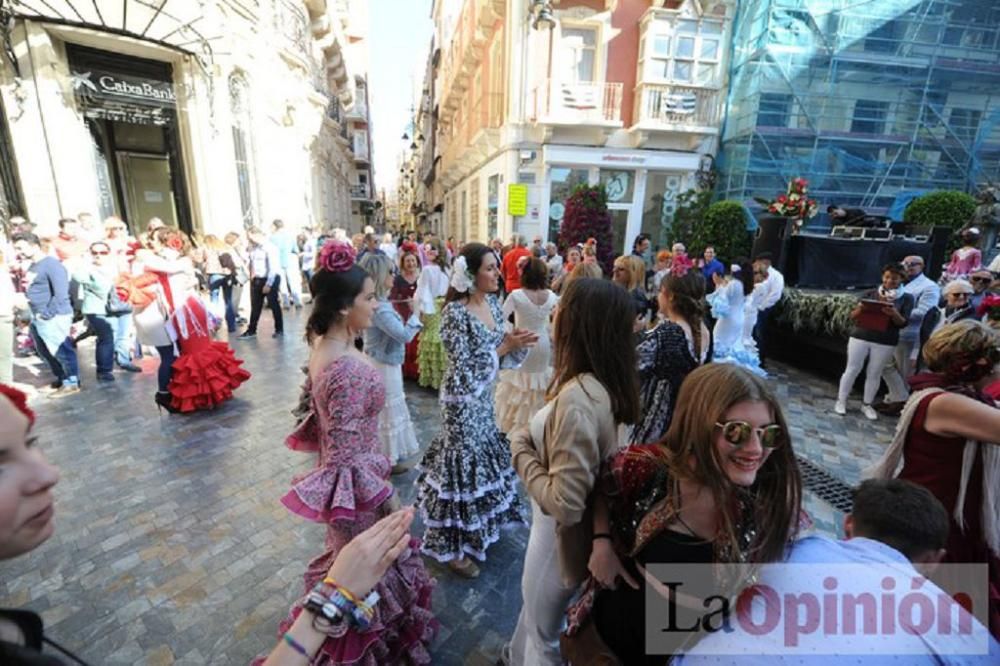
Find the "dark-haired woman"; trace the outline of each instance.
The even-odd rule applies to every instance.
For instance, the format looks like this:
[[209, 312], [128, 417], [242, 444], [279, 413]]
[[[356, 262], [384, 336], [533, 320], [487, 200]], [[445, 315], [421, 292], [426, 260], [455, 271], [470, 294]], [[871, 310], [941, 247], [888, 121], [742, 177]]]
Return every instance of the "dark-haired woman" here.
[[659, 441], [669, 428], [680, 387], [685, 377], [709, 358], [710, 333], [703, 320], [704, 277], [696, 270], [679, 263], [661, 281], [657, 299], [660, 316], [656, 327], [641, 334], [637, 350], [640, 383], [641, 419], [630, 431], [629, 443], [641, 444]]
[[439, 389], [444, 374], [447, 361], [440, 331], [442, 310], [448, 290], [450, 272], [446, 248], [438, 238], [423, 246], [426, 263], [422, 268], [418, 279], [415, 299], [423, 319], [423, 326], [418, 345], [419, 385]]
[[502, 526], [523, 521], [507, 439], [498, 429], [494, 413], [494, 387], [499, 369], [518, 366], [538, 339], [536, 334], [518, 328], [505, 334], [502, 312], [496, 296], [499, 274], [496, 253], [481, 243], [468, 243], [454, 263], [441, 324], [441, 338], [447, 354], [447, 366], [441, 387], [443, 433], [431, 442], [420, 464], [421, 473], [417, 480], [418, 503], [426, 529], [422, 548], [424, 553], [448, 565], [461, 576], [477, 577], [479, 569], [469, 556], [485, 561], [487, 547], [499, 539]]
[[601, 463], [617, 450], [619, 424], [634, 423], [640, 414], [633, 337], [634, 303], [628, 294], [607, 280], [575, 279], [564, 291], [554, 323], [555, 359], [554, 379], [544, 407], [531, 419], [530, 428], [521, 428], [511, 435], [512, 463], [532, 500], [532, 523], [522, 575], [523, 604], [510, 649], [510, 664], [519, 665], [563, 664], [557, 643], [567, 603], [586, 575], [591, 545], [591, 497]]
[[857, 305], [850, 314], [855, 323], [848, 340], [846, 368], [840, 380], [838, 395], [834, 408], [835, 414], [846, 415], [847, 400], [856, 379], [867, 361], [866, 373], [861, 411], [864, 417], [870, 420], [877, 420], [878, 416], [872, 405], [881, 382], [882, 371], [891, 359], [898, 341], [900, 330], [906, 326], [915, 303], [914, 297], [903, 290], [901, 286], [907, 275], [902, 264], [889, 264], [883, 267], [881, 285], [862, 294]]
[[549, 322], [559, 298], [546, 287], [548, 268], [543, 260], [533, 257], [526, 260], [521, 276], [521, 288], [513, 291], [503, 303], [503, 316], [506, 321], [513, 313], [516, 328], [533, 331], [540, 341], [532, 348], [519, 368], [501, 371], [496, 394], [497, 421], [502, 432], [509, 433], [517, 428], [527, 426], [534, 414], [544, 405], [546, 390], [552, 377]]
[[[348, 242], [330, 240], [322, 247], [311, 287], [315, 302], [306, 328], [310, 351], [305, 389], [309, 411], [285, 443], [292, 450], [318, 453], [318, 467], [293, 479], [293, 488], [281, 500], [292, 513], [326, 526], [325, 551], [309, 563], [305, 576], [305, 596], [296, 602], [289, 617], [280, 624], [279, 636], [288, 630], [302, 610], [310, 591], [323, 582], [333, 561], [350, 540], [392, 511], [394, 491], [389, 481], [391, 463], [380, 451], [377, 421], [386, 399], [380, 373], [353, 344], [358, 335], [370, 326], [378, 304], [372, 279], [354, 262], [355, 252]], [[415, 548], [416, 541], [387, 571], [373, 591], [374, 613], [369, 631], [361, 631], [346, 624], [335, 624], [314, 663], [333, 664], [431, 663], [427, 648], [437, 628], [430, 610], [432, 583]], [[368, 595], [369, 590], [353, 590], [359, 595]]]
[[[417, 285], [421, 274], [420, 261], [417, 244], [405, 240], [399, 248], [399, 273], [395, 276], [393, 286], [389, 296], [389, 302], [393, 304], [403, 321], [408, 321], [415, 311]], [[405, 379], [419, 379], [418, 353], [420, 336], [419, 332], [412, 340], [405, 345], [405, 353], [402, 368], [402, 374]]]
[[748, 259], [739, 259], [730, 268], [728, 276], [724, 277], [714, 273], [712, 277], [716, 288], [707, 298], [712, 315], [717, 320], [713, 330], [713, 360], [719, 362], [729, 362], [736, 363], [761, 376], [766, 376], [765, 371], [761, 368], [758, 353], [752, 348], [748, 348], [744, 343], [744, 323], [746, 312], [746, 303], [753, 293], [754, 287], [754, 277], [752, 265]]
[[[646, 568], [655, 564], [705, 564], [767, 563], [781, 560], [800, 523], [801, 481], [782, 408], [764, 379], [735, 364], [722, 363], [705, 365], [689, 374], [681, 387], [673, 420], [664, 440], [655, 444], [630, 446], [616, 454], [606, 465], [595, 498], [594, 542], [589, 567], [592, 574], [579, 600], [570, 608], [566, 659], [571, 663], [588, 663], [604, 651], [628, 666], [668, 664], [669, 654], [646, 655], [646, 596], [660, 590], [647, 590]], [[720, 577], [694, 594], [730, 594], [747, 580], [732, 577], [732, 568], [714, 569]], [[677, 641], [670, 650], [674, 653], [697, 638], [694, 633], [679, 631], [661, 638]], [[683, 616], [677, 626], [692, 626], [696, 619]], [[585, 660], [576, 652], [585, 644], [589, 652]], [[677, 613], [687, 613], [678, 603]]]

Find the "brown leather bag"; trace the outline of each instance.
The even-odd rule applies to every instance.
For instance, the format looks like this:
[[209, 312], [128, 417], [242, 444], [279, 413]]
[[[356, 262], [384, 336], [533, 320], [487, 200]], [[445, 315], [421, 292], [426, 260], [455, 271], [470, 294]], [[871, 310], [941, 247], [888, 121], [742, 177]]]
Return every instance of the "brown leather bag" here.
[[563, 660], [571, 666], [622, 666], [622, 663], [601, 638], [592, 620], [588, 620], [572, 637], [563, 632], [560, 637], [560, 649]]

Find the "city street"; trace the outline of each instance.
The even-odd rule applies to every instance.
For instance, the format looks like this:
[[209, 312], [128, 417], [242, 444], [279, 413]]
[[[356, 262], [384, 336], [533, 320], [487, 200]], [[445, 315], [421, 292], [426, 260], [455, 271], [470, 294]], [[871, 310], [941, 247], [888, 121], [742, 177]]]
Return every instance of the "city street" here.
[[[44, 616], [47, 634], [93, 664], [244, 664], [273, 645], [279, 620], [302, 589], [301, 578], [306, 563], [320, 551], [324, 528], [291, 515], [278, 501], [293, 474], [311, 467], [312, 457], [285, 449], [283, 439], [291, 429], [306, 347], [300, 336], [306, 315], [289, 313], [285, 339], [272, 340], [267, 322], [259, 339], [233, 343], [254, 377], [220, 410], [187, 416], [159, 414], [153, 402], [156, 360], [144, 358], [142, 375], [119, 374], [115, 383], [94, 383], [92, 340], [81, 344], [83, 392], [57, 401], [38, 396], [31, 405], [37, 410], [39, 446], [60, 469], [55, 536], [34, 552], [4, 564], [0, 593], [0, 606], [31, 608]], [[889, 441], [895, 419], [884, 418], [872, 425], [853, 411], [843, 418], [832, 415], [834, 384], [782, 366], [773, 366], [773, 380], [790, 421], [797, 453], [807, 461], [803, 475], [816, 492], [808, 492], [806, 506], [819, 532], [837, 533], [847, 484], [853, 484]], [[434, 605], [443, 629], [432, 651], [435, 664], [490, 664], [513, 629], [520, 604], [520, 577], [527, 530], [519, 527], [494, 546], [478, 580], [466, 581], [429, 562], [438, 582]], [[407, 384], [408, 397], [421, 442], [427, 443], [440, 427], [435, 393]], [[414, 472], [393, 478], [405, 502], [412, 501]], [[48, 374], [33, 379], [20, 367], [15, 379], [42, 385]]]

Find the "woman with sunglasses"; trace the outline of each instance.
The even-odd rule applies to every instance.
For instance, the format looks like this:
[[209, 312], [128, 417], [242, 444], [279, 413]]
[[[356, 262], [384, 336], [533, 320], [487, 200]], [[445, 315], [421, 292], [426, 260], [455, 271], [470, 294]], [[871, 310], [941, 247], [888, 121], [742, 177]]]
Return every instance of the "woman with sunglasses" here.
[[[985, 564], [988, 570], [989, 624], [992, 634], [1000, 640], [1000, 510], [996, 498], [1000, 482], [1000, 408], [984, 389], [1000, 379], [1000, 333], [977, 321], [966, 320], [943, 326], [930, 337], [923, 350], [927, 371], [913, 376], [910, 381], [913, 391], [902, 411], [894, 439], [873, 472], [876, 479], [897, 477], [925, 486], [942, 502], [951, 515], [951, 524], [944, 562]], [[948, 579], [942, 578], [938, 582], [948, 590]], [[962, 572], [945, 571], [952, 576]]]
[[447, 359], [441, 337], [441, 312], [445, 303], [444, 298], [448, 291], [450, 275], [446, 248], [440, 240], [434, 239], [424, 244], [423, 249], [426, 262], [418, 279], [415, 299], [423, 319], [423, 328], [420, 336], [418, 348], [419, 385], [437, 390], [443, 380]]
[[645, 585], [647, 565], [666, 563], [716, 564], [777, 562], [797, 532], [801, 506], [801, 481], [786, 423], [779, 403], [764, 379], [735, 364], [711, 364], [694, 370], [684, 381], [670, 428], [663, 440], [655, 444], [629, 446], [606, 463], [594, 506], [593, 548], [589, 566], [592, 575], [577, 602], [571, 607], [563, 657], [576, 664], [577, 650], [586, 649], [590, 656], [578, 662], [587, 664], [594, 654], [606, 654], [627, 665], [666, 664], [670, 655], [645, 655]]

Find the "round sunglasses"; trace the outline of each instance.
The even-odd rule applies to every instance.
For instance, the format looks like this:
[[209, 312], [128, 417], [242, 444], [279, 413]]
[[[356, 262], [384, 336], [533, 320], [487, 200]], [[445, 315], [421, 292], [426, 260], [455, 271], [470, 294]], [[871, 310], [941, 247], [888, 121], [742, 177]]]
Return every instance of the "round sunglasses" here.
[[735, 420], [724, 423], [715, 423], [716, 427], [720, 428], [726, 441], [736, 447], [741, 447], [749, 443], [753, 433], [757, 434], [763, 448], [770, 449], [778, 448], [784, 442], [784, 431], [781, 425], [774, 424], [758, 428], [753, 427], [749, 422]]

